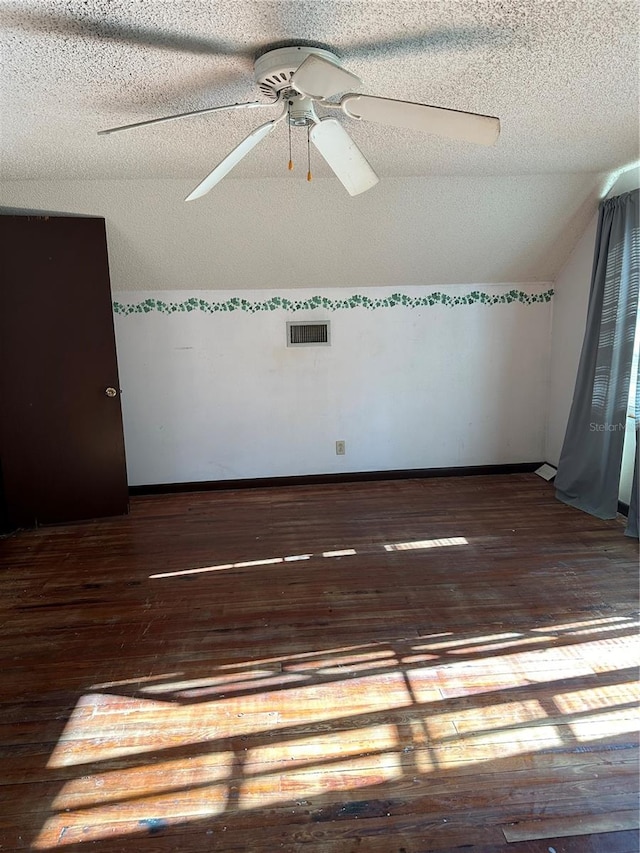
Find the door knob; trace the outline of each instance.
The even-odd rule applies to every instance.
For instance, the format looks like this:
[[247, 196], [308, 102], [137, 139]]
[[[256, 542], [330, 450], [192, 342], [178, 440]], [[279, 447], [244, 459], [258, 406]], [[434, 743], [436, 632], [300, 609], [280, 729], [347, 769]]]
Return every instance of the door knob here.
[[105, 390], [106, 397], [107, 396], [111, 398], [112, 398], [117, 396], [117, 392], [115, 388], [111, 387], [107, 387]]

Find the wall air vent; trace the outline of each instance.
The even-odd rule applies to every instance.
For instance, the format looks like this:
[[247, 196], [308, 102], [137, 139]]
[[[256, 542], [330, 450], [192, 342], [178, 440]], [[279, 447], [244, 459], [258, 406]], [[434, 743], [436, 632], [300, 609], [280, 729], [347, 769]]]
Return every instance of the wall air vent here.
[[330, 346], [330, 321], [314, 322], [287, 322], [287, 346], [293, 347], [304, 346]]

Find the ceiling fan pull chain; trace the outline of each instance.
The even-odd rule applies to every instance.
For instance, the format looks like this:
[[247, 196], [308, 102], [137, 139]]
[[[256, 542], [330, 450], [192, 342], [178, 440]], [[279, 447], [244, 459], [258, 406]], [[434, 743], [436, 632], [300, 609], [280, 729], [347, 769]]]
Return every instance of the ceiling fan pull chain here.
[[312, 178], [310, 159], [310, 126], [308, 123], [307, 128], [307, 146], [308, 164], [307, 181], [310, 182]]
[[292, 148], [291, 125], [291, 101], [289, 101], [288, 114], [288, 133], [289, 153], [289, 157], [288, 168], [291, 172], [294, 168], [292, 157]]

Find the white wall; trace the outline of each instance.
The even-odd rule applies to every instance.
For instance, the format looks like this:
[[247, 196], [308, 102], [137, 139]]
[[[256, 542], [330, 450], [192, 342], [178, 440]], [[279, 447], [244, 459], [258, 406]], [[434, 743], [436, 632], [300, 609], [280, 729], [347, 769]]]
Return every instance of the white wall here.
[[[362, 308], [215, 312], [137, 313], [115, 315], [130, 484], [264, 477], [348, 471], [385, 470], [538, 461], [543, 458], [551, 302], [524, 304], [516, 301], [509, 304]], [[331, 347], [286, 348], [285, 320], [331, 319]], [[347, 297], [344, 290], [324, 288], [320, 291], [251, 291], [241, 294], [250, 307], [276, 296], [299, 301], [318, 294], [334, 302]], [[183, 302], [187, 297], [222, 302], [238, 293], [212, 291], [189, 294], [182, 292], [155, 294], [167, 302]], [[508, 286], [444, 288], [447, 295], [463, 295], [477, 289], [495, 296], [510, 291]], [[151, 296], [145, 292], [118, 294], [118, 303], [133, 305]], [[394, 292], [391, 288], [358, 288], [358, 293], [379, 300]], [[435, 288], [405, 287], [400, 291], [412, 299], [428, 296]], [[335, 456], [335, 440], [346, 440], [346, 456]], [[530, 294], [542, 294], [549, 285], [524, 288]]]
[[[339, 309], [331, 312], [333, 347], [292, 351], [284, 346], [285, 320], [325, 318], [322, 311], [147, 313], [115, 316], [128, 467], [131, 484], [263, 477], [334, 472], [491, 464], [543, 460], [544, 450], [551, 305], [515, 304]], [[199, 204], [181, 202], [193, 182], [181, 180], [10, 182], [1, 186], [4, 206], [105, 216], [114, 298], [132, 304], [150, 297], [181, 301], [195, 295], [210, 303], [238, 295], [252, 304], [275, 295], [296, 300], [310, 294], [337, 299], [357, 293], [377, 298], [395, 292], [421, 297], [439, 288], [451, 296], [478, 289], [495, 296], [514, 288], [533, 294], [543, 292], [582, 227], [594, 189], [578, 174], [387, 179], [369, 193], [351, 200], [334, 181], [227, 180]], [[335, 440], [346, 440], [346, 456], [335, 455]]]
[[373, 189], [352, 199], [336, 181], [327, 177], [308, 184], [303, 178], [242, 180], [227, 178], [204, 198], [186, 205], [183, 200], [194, 184], [194, 180], [6, 181], [0, 187], [0, 205], [100, 216], [106, 218], [113, 291], [306, 288], [428, 285], [551, 281], [587, 224], [601, 180], [597, 175], [553, 174], [385, 178]]
[[571, 405], [586, 323], [597, 222], [597, 213], [591, 221], [556, 279], [554, 291], [548, 408], [546, 447], [546, 460], [554, 465], [558, 464]]

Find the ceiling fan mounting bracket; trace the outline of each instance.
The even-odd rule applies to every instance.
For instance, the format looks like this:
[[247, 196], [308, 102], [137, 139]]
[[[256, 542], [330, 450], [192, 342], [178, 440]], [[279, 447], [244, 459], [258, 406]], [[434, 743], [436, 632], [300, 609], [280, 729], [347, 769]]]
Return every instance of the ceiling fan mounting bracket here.
[[330, 51], [322, 48], [306, 45], [279, 48], [265, 52], [254, 63], [254, 76], [261, 93], [271, 99], [277, 96], [280, 92], [291, 88], [290, 81], [293, 74], [309, 55], [316, 55], [341, 67], [340, 59]]

